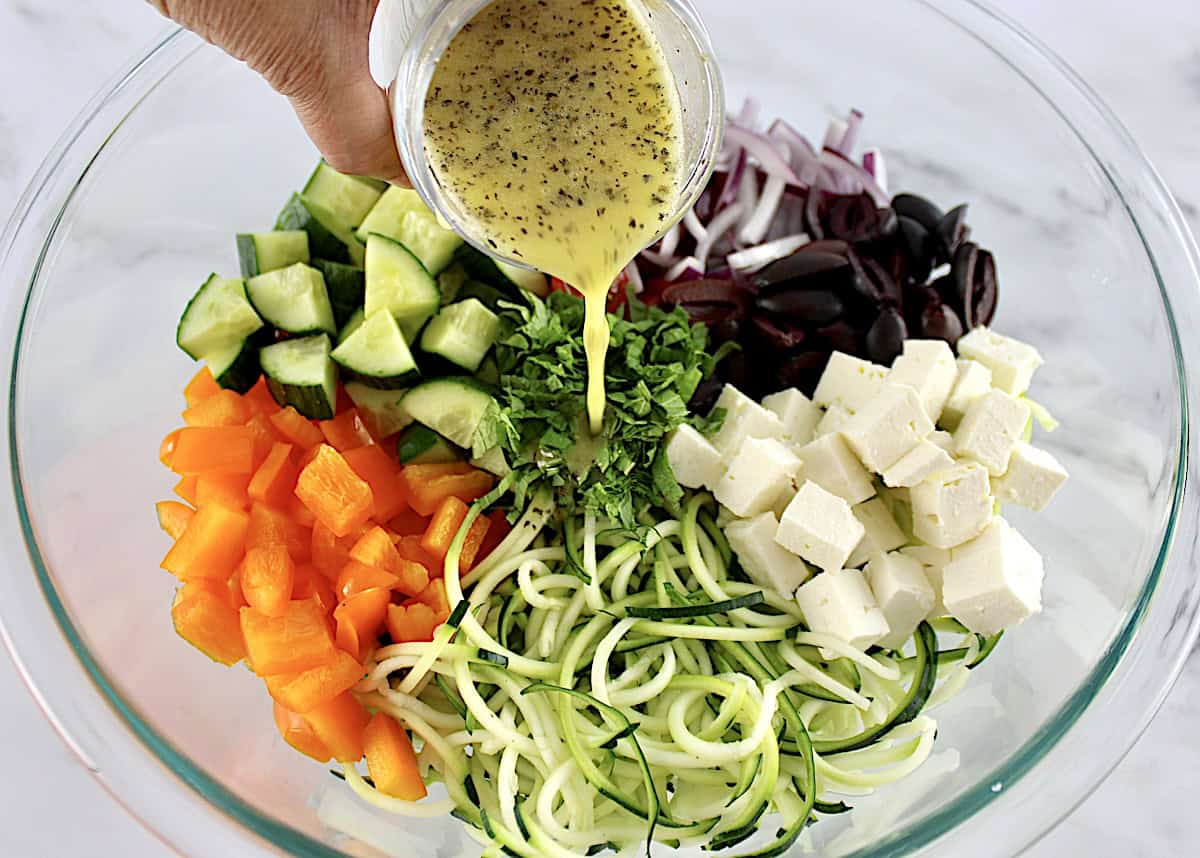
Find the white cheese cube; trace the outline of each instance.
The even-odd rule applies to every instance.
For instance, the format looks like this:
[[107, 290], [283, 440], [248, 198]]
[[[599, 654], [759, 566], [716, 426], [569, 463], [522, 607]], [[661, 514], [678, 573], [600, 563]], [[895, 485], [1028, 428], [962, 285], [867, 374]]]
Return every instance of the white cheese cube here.
[[858, 649], [866, 649], [887, 635], [889, 631], [888, 624], [860, 570], [843, 570], [816, 575], [796, 592], [796, 600], [804, 616], [806, 624], [811, 631], [833, 635]]
[[958, 341], [958, 351], [961, 356], [977, 361], [991, 370], [993, 386], [1015, 396], [1027, 392], [1034, 374], [1043, 362], [1041, 355], [1034, 347], [1020, 341], [996, 333], [985, 327], [976, 327]]
[[864, 535], [846, 562], [846, 568], [858, 568], [880, 553], [885, 553], [904, 545], [907, 539], [897, 524], [890, 510], [883, 500], [877, 497], [852, 508], [853, 515], [864, 526]]
[[1004, 475], [993, 480], [993, 489], [997, 498], [1003, 502], [1013, 503], [1037, 511], [1044, 509], [1068, 477], [1067, 471], [1051, 454], [1019, 440], [1014, 446], [1008, 468]]
[[783, 426], [782, 439], [798, 448], [812, 441], [817, 424], [823, 416], [820, 408], [798, 389], [791, 388], [766, 396], [761, 404], [779, 418]]
[[667, 459], [678, 482], [686, 488], [714, 487], [724, 471], [724, 467], [720, 453], [707, 439], [691, 426], [682, 425], [670, 435], [665, 448]]
[[883, 480], [888, 487], [913, 487], [929, 476], [954, 464], [954, 459], [947, 451], [932, 440], [933, 435], [946, 434], [934, 432], [930, 437], [923, 440], [883, 473]]
[[987, 467], [991, 474], [997, 476], [1007, 471], [1013, 447], [1021, 437], [1030, 418], [1030, 406], [1025, 402], [999, 390], [993, 389], [976, 400], [968, 409], [954, 434], [955, 450], [959, 456], [972, 459]]
[[951, 455], [954, 453], [954, 447], [953, 436], [948, 432], [940, 430], [935, 430], [926, 439]]
[[948, 616], [943, 599], [943, 577], [944, 569], [951, 559], [951, 550], [925, 545], [912, 545], [901, 548], [899, 552], [921, 563], [927, 579], [935, 595], [935, 600], [927, 615], [927, 619]]
[[864, 527], [854, 515], [849, 504], [843, 499], [808, 481], [803, 484], [784, 512], [774, 540], [781, 545], [824, 571], [841, 570], [864, 534]]
[[823, 414], [814, 431], [814, 438], [821, 438], [827, 435], [839, 432], [852, 416], [851, 412], [840, 405], [833, 403]]
[[914, 389], [906, 385], [889, 384], [873, 399], [863, 407], [842, 427], [841, 434], [847, 444], [869, 470], [881, 473], [894, 464], [934, 430]]
[[845, 443], [841, 436], [835, 433], [819, 438], [801, 448], [797, 453], [803, 464], [803, 477], [852, 504], [857, 504], [875, 495], [876, 491], [871, 477]]
[[779, 438], [783, 433], [783, 424], [777, 416], [732, 386], [726, 384], [713, 408], [725, 409], [725, 417], [721, 428], [710, 440], [726, 462], [733, 458], [748, 438]]
[[1043, 561], [1037, 551], [1013, 528], [1002, 518], [996, 518], [978, 538], [954, 551], [951, 562], [944, 568], [943, 589], [946, 607], [951, 614], [973, 632], [989, 635], [1022, 621], [1041, 610], [1041, 591], [1044, 575]]
[[814, 392], [813, 400], [817, 405], [827, 408], [835, 404], [839, 405], [853, 414], [878, 394], [888, 373], [888, 368], [836, 351], [831, 356]]
[[800, 459], [781, 442], [775, 439], [749, 438], [743, 443], [714, 487], [714, 495], [719, 503], [740, 517], [751, 517], [772, 509], [780, 495], [793, 490], [802, 466]]
[[992, 389], [992, 374], [990, 369], [978, 361], [960, 358], [956, 361], [957, 378], [938, 422], [950, 429], [955, 428], [971, 404], [977, 399]]
[[889, 634], [877, 642], [886, 649], [899, 649], [912, 635], [921, 621], [928, 616], [936, 601], [936, 594], [927, 577], [922, 562], [900, 553], [893, 552], [877, 555], [866, 565], [865, 574], [871, 590], [889, 626]]
[[938, 548], [952, 548], [976, 537], [992, 519], [994, 502], [990, 494], [990, 482], [986, 467], [973, 463], [961, 463], [934, 474], [910, 490], [914, 535], [923, 542]]
[[746, 574], [759, 586], [773, 589], [789, 597], [810, 577], [811, 571], [801, 558], [779, 545], [774, 539], [780, 525], [773, 512], [765, 512], [753, 518], [735, 521], [725, 528], [725, 535]]
[[907, 340], [904, 344], [902, 353], [894, 362], [888, 378], [889, 382], [907, 385], [915, 389], [931, 422], [937, 422], [957, 380], [958, 371], [954, 354], [947, 343], [941, 340]]

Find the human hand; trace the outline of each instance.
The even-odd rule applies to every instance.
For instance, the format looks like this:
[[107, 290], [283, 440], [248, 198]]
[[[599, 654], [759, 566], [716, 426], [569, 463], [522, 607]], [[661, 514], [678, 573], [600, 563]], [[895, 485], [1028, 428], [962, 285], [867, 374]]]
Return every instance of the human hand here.
[[244, 62], [260, 74], [279, 92], [289, 98], [309, 136], [331, 166], [342, 172], [370, 176], [396, 183], [409, 184], [397, 153], [387, 97], [372, 79], [368, 68], [368, 38], [372, 18], [379, 0], [149, 0], [158, 11]]

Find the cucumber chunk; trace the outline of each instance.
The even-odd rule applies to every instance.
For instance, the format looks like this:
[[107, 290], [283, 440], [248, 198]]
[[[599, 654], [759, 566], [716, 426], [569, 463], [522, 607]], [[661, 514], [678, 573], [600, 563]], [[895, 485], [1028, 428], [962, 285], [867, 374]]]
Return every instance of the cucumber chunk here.
[[437, 275], [450, 264], [463, 241], [457, 234], [441, 225], [435, 214], [428, 209], [415, 191], [396, 187], [389, 187], [363, 221], [357, 232], [358, 240], [365, 242], [371, 233], [380, 234], [399, 242], [409, 249], [432, 275]]
[[462, 460], [463, 453], [439, 434], [420, 424], [413, 424], [402, 431], [397, 443], [397, 457], [402, 464], [435, 464], [448, 463]]
[[248, 392], [261, 376], [261, 368], [259, 356], [260, 347], [265, 344], [262, 330], [242, 341], [208, 356], [205, 361], [215, 381], [220, 387], [242, 394]]
[[276, 343], [261, 350], [259, 357], [269, 390], [280, 405], [293, 407], [304, 416], [313, 419], [332, 419], [335, 414], [337, 383], [338, 378], [336, 365], [330, 356], [331, 351], [329, 337], [323, 334], [303, 338], [291, 339]]
[[353, 231], [339, 219], [337, 215], [318, 203], [299, 194], [294, 194], [278, 217], [275, 226], [275, 230], [302, 230], [307, 233], [310, 253], [312, 257], [362, 266], [365, 258], [365, 248], [355, 237]]
[[311, 264], [323, 274], [335, 321], [339, 327], [344, 326], [355, 311], [363, 307], [365, 292], [365, 273], [362, 268], [321, 259], [314, 259]]
[[440, 293], [435, 280], [416, 257], [404, 245], [384, 236], [372, 234], [368, 237], [364, 306], [367, 317], [379, 310], [389, 310], [409, 338], [437, 311], [440, 304]]
[[300, 262], [306, 264], [310, 261], [308, 234], [302, 230], [287, 230], [266, 233], [240, 234], [236, 237], [238, 253], [242, 276], [247, 279]]
[[337, 329], [323, 277], [319, 271], [303, 263], [296, 264], [260, 275], [247, 281], [246, 288], [251, 302], [262, 317], [277, 329], [291, 334], [304, 335], [320, 332], [334, 334]]
[[362, 324], [365, 318], [364, 310], [360, 307], [348, 318], [346, 322], [341, 328], [338, 334], [337, 342], [339, 345], [351, 336]]
[[462, 286], [457, 294], [458, 300], [476, 299], [495, 314], [500, 312], [502, 302], [523, 304], [519, 295], [504, 291], [481, 281], [468, 279]]
[[263, 326], [263, 322], [248, 299], [245, 282], [240, 279], [228, 279], [212, 274], [192, 297], [182, 315], [176, 331], [176, 341], [179, 347], [193, 359], [200, 360], [211, 354], [226, 350], [241, 342]]
[[522, 290], [544, 297], [549, 294], [549, 280], [543, 273], [517, 267], [488, 256], [472, 246], [464, 244], [457, 252], [457, 259], [463, 266], [469, 277], [496, 287], [503, 291]]
[[366, 316], [363, 322], [342, 341], [332, 353], [331, 357], [355, 379], [369, 386], [390, 389], [401, 387], [419, 376], [415, 360], [395, 319], [388, 310], [380, 310]]
[[453, 302], [457, 297], [459, 291], [468, 279], [466, 272], [461, 264], [454, 263], [437, 275], [437, 280], [443, 304]]
[[500, 324], [499, 317], [476, 299], [470, 298], [463, 301], [445, 306], [427, 325], [420, 341], [421, 348], [426, 352], [444, 359], [456, 366], [474, 374], [498, 337]]
[[311, 175], [302, 191], [302, 195], [331, 212], [347, 227], [357, 227], [382, 195], [386, 183], [338, 172], [321, 160]]
[[476, 431], [488, 410], [496, 404], [494, 398], [471, 377], [450, 377], [423, 382], [408, 392], [402, 401], [403, 407], [416, 421], [437, 432], [460, 447], [471, 449]]
[[345, 384], [345, 390], [370, 430], [377, 438], [385, 438], [395, 434], [413, 423], [413, 419], [403, 407], [401, 401], [406, 394], [407, 390], [385, 390], [370, 387], [359, 382], [351, 381]]

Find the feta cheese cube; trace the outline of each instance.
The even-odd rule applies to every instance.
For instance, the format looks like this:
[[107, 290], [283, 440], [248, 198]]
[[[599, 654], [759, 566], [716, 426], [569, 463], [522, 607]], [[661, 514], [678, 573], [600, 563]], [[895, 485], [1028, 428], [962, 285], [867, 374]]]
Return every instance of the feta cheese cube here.
[[1067, 471], [1051, 454], [1019, 440], [1014, 446], [1007, 471], [1000, 477], [993, 480], [993, 489], [999, 501], [1013, 503], [1037, 511], [1044, 509], [1068, 477]]
[[803, 477], [852, 504], [857, 504], [875, 495], [876, 491], [871, 477], [845, 443], [841, 436], [835, 433], [814, 440], [796, 452], [803, 464]]
[[954, 551], [951, 562], [944, 569], [943, 588], [946, 607], [951, 614], [973, 632], [989, 635], [1022, 621], [1041, 610], [1041, 591], [1044, 575], [1043, 561], [1037, 551], [1013, 528], [1002, 518], [996, 518], [978, 538]]
[[777, 439], [749, 438], [743, 443], [714, 487], [714, 495], [719, 503], [740, 517], [751, 517], [772, 509], [780, 495], [793, 490], [802, 466], [800, 459]]
[[994, 388], [976, 400], [968, 409], [954, 434], [955, 450], [958, 455], [975, 460], [986, 467], [992, 475], [999, 476], [1007, 470], [1013, 447], [1024, 431], [1031, 414], [1029, 404]]
[[813, 565], [826, 571], [840, 570], [866, 531], [845, 500], [808, 481], [803, 484], [785, 510], [774, 540]]
[[835, 403], [826, 410], [814, 430], [814, 438], [820, 438], [830, 434], [839, 432], [852, 416], [850, 412], [842, 406]]
[[800, 557], [782, 547], [774, 540], [780, 523], [772, 512], [765, 512], [753, 518], [735, 521], [725, 528], [725, 535], [746, 574], [759, 586], [773, 589], [789, 597], [811, 576], [811, 570]]
[[977, 361], [961, 358], [956, 361], [957, 378], [938, 422], [950, 429], [955, 428], [971, 404], [978, 398], [992, 389], [992, 371]]
[[866, 566], [865, 575], [871, 590], [889, 626], [889, 633], [877, 642], [886, 649], [900, 649], [934, 607], [936, 595], [925, 573], [923, 565], [918, 560], [900, 553], [877, 554]]
[[783, 426], [782, 439], [798, 448], [812, 440], [817, 425], [823, 415], [820, 408], [798, 389], [792, 388], [766, 396], [761, 404], [779, 418]]
[[862, 566], [875, 556], [903, 546], [907, 540], [884, 501], [877, 497], [851, 508], [855, 518], [864, 526], [864, 535], [844, 565], [848, 568]]
[[934, 432], [882, 473], [884, 482], [888, 487], [912, 487], [923, 481], [927, 477], [954, 464], [954, 459], [947, 451], [932, 440], [933, 435], [946, 434]]
[[810, 630], [835, 636], [856, 648], [865, 649], [886, 636], [889, 631], [888, 624], [860, 570], [843, 570], [816, 575], [796, 592], [796, 600]]
[[842, 427], [841, 435], [851, 449], [868, 469], [880, 474], [893, 465], [933, 431], [933, 424], [927, 416], [915, 391], [907, 385], [888, 384], [879, 394], [863, 407]]
[[720, 453], [707, 439], [691, 426], [682, 425], [669, 436], [665, 449], [668, 462], [678, 482], [686, 488], [714, 487], [724, 471], [724, 467]]
[[937, 473], [910, 489], [914, 535], [923, 542], [938, 548], [952, 548], [977, 536], [992, 518], [994, 503], [990, 493], [989, 473], [982, 465], [971, 463], [960, 463]]
[[836, 351], [831, 356], [814, 392], [813, 400], [818, 406], [827, 407], [836, 404], [853, 413], [873, 399], [882, 387], [888, 372], [888, 368]]
[[725, 418], [721, 428], [710, 440], [726, 462], [734, 457], [748, 438], [779, 438], [783, 433], [783, 424], [777, 416], [732, 386], [726, 384], [713, 408], [725, 408]]
[[927, 615], [927, 619], [945, 617], [948, 613], [943, 600], [943, 577], [944, 569], [951, 559], [951, 551], [947, 549], [941, 549], [926, 545], [911, 545], [900, 549], [900, 553], [921, 563], [927, 579], [934, 593], [935, 599]]
[[954, 354], [947, 343], [941, 340], [906, 340], [903, 346], [903, 352], [894, 362], [888, 378], [888, 382], [908, 385], [916, 391], [931, 422], [937, 422], [957, 380], [958, 372]]
[[954, 453], [954, 447], [953, 436], [948, 432], [940, 430], [935, 430], [926, 439], [951, 455]]
[[996, 333], [985, 327], [976, 327], [958, 341], [958, 351], [961, 356], [978, 361], [991, 370], [993, 386], [1015, 396], [1028, 391], [1033, 375], [1043, 362], [1041, 355], [1034, 347], [1020, 341]]

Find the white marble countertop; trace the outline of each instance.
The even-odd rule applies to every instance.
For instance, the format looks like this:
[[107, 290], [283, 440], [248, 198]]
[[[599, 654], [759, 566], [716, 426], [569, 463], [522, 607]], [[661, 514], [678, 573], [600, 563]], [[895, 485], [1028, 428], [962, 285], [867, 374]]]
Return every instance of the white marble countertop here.
[[[1175, 191], [1195, 230], [1200, 232], [1200, 19], [1192, 0], [1142, 0], [1133, 12], [1130, 0], [994, 0], [1072, 63], [1127, 124]], [[165, 27], [147, 5], [130, 0], [0, 0], [0, 137], [0, 216], [13, 205], [48, 148], [94, 90]], [[27, 858], [58, 856], [159, 856], [171, 853], [122, 811], [78, 763], [50, 729], [7, 659], [0, 655], [0, 750], [10, 774], [0, 781], [0, 855]], [[1111, 778], [1067, 820], [1027, 854], [1039, 858], [1063, 856], [1180, 856], [1200, 854], [1200, 816], [1194, 809], [1195, 786], [1200, 785], [1200, 745], [1192, 733], [1200, 724], [1200, 656], [1193, 657], [1159, 716]]]

